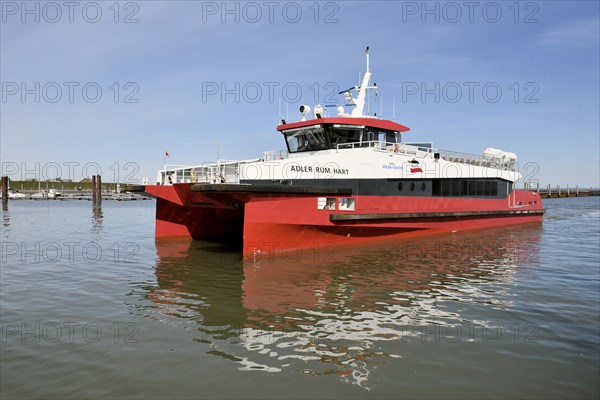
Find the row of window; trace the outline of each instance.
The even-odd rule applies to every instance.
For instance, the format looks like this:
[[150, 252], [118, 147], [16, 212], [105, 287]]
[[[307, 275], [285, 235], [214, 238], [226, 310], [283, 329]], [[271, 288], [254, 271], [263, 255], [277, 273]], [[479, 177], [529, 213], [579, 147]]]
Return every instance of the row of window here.
[[287, 143], [289, 153], [300, 152], [325, 150], [349, 143], [364, 143], [364, 147], [367, 147], [369, 141], [376, 141], [392, 143], [399, 143], [401, 138], [400, 133], [392, 131], [381, 131], [367, 130], [363, 127], [349, 125], [345, 126], [340, 125], [328, 126], [315, 125], [282, 131]]
[[402, 192], [405, 188], [413, 192], [416, 190], [420, 189], [421, 192], [425, 192], [427, 188], [427, 186], [425, 182], [421, 182], [420, 184], [414, 182], [408, 183], [400, 182], [398, 185], [398, 191]]
[[[317, 200], [317, 209], [322, 210], [336, 210], [336, 205], [337, 199], [333, 198], [319, 197]], [[355, 198], [339, 198], [339, 210], [344, 211], [350, 211], [355, 210]]]
[[467, 180], [455, 179], [453, 180], [434, 180], [432, 188], [432, 196], [451, 197], [463, 196], [476, 197], [494, 197], [498, 196], [498, 180]]
[[509, 193], [512, 189], [511, 183], [494, 179], [482, 180], [472, 179], [438, 179], [426, 182], [419, 181], [413, 182], [407, 181], [399, 182], [397, 188], [399, 192], [412, 192], [416, 195], [419, 193], [440, 197], [496, 197], [501, 193]]

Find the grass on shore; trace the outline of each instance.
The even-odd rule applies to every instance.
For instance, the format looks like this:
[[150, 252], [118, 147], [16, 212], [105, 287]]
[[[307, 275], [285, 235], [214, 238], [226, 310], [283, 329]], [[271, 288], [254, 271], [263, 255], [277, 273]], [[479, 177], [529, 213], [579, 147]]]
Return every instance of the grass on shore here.
[[[77, 190], [81, 187], [81, 191], [92, 191], [92, 182], [51, 182], [41, 181], [43, 182], [29, 180], [23, 181], [9, 180], [9, 187], [15, 190], [21, 191], [22, 190], [47, 190], [53, 188], [59, 190]], [[102, 190], [110, 190], [115, 188], [116, 183], [108, 182], [102, 182]], [[125, 186], [125, 184], [121, 183], [121, 187]]]

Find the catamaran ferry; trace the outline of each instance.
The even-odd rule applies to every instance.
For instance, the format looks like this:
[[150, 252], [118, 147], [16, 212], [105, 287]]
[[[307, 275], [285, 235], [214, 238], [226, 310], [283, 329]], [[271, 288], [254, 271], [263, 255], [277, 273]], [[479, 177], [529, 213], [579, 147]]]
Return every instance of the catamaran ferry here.
[[367, 47], [367, 67], [361, 84], [344, 92], [345, 105], [327, 106], [315, 105], [311, 118], [310, 106], [300, 106], [301, 119], [296, 122], [281, 121], [277, 129], [284, 139], [288, 150], [263, 153], [259, 159], [217, 162], [185, 167], [165, 167], [158, 172], [156, 185], [145, 185], [145, 192], [156, 199], [156, 238], [188, 238], [200, 240], [229, 241], [241, 243], [245, 253], [279, 253], [297, 249], [354, 244], [376, 239], [395, 239], [411, 236], [457, 232], [465, 230], [541, 221], [544, 211], [539, 193], [529, 190], [516, 190], [516, 183], [521, 176], [516, 169], [516, 154], [487, 147], [481, 156], [440, 150], [425, 142], [413, 143], [403, 141], [403, 135], [409, 128], [396, 122], [365, 114], [367, 92], [378, 88], [370, 84], [371, 74]]

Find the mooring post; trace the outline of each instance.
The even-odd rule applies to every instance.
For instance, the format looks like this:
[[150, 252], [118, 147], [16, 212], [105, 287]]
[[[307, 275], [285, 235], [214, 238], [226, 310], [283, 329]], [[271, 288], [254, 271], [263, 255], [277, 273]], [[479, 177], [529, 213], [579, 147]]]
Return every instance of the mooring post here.
[[93, 185], [93, 189], [94, 193], [93, 200], [94, 203], [100, 203], [102, 199], [101, 186], [101, 177], [100, 175], [96, 175], [94, 176]]
[[559, 199], [561, 196], [561, 189], [559, 185], [557, 185], [557, 190]]
[[570, 197], [570, 191], [568, 183], [567, 186], [567, 197]]
[[3, 208], [6, 204], [7, 206], [8, 198], [8, 176], [2, 176], [1, 180], [2, 180], [1, 186], [2, 192], [2, 202]]
[[576, 185], [576, 196], [578, 197], [579, 196], [579, 192], [578, 185]]
[[92, 200], [94, 204], [96, 201], [96, 175], [92, 175]]

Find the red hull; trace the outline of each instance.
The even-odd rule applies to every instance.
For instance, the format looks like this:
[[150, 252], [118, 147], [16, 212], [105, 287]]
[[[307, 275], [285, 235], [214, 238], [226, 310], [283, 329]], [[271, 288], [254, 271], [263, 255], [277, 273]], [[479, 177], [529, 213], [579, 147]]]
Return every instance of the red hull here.
[[[192, 191], [189, 184], [177, 184], [173, 186], [146, 186], [146, 192], [157, 199], [156, 222], [156, 239], [185, 238], [237, 242], [243, 245], [244, 254], [271, 254], [292, 257], [301, 249], [309, 248], [326, 249], [339, 246], [354, 245], [376, 239], [383, 240], [395, 240], [405, 237], [455, 232], [514, 224], [542, 221], [543, 209], [541, 199], [538, 193], [522, 190], [515, 191], [505, 199], [423, 197], [379, 196], [356, 196], [356, 210], [349, 211], [317, 209], [317, 194], [228, 192], [227, 191], [199, 192]], [[345, 219], [347, 215], [366, 216], [365, 219]]]

